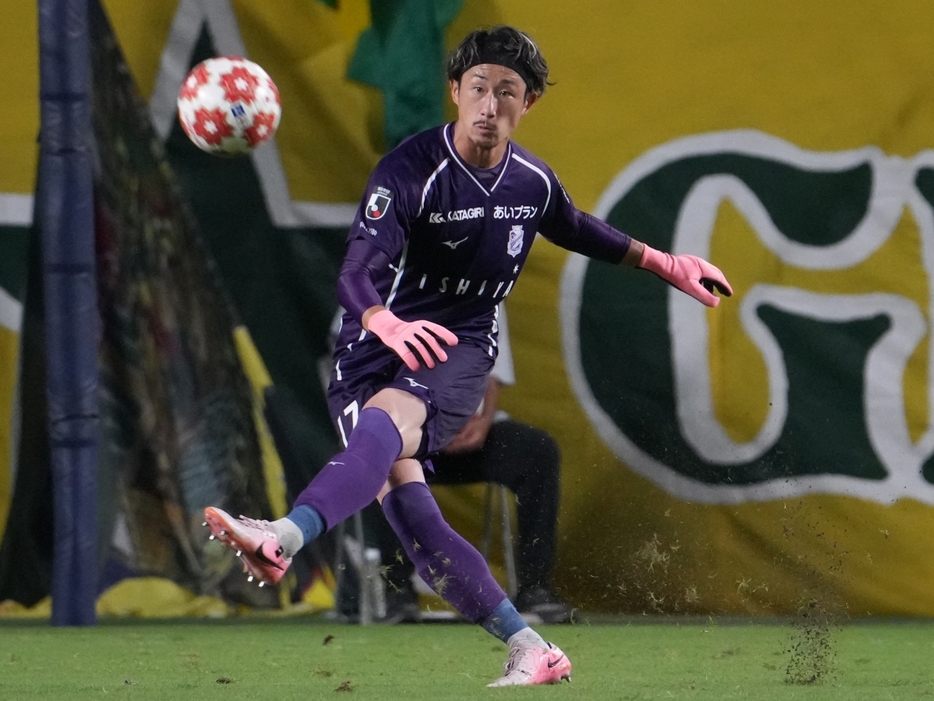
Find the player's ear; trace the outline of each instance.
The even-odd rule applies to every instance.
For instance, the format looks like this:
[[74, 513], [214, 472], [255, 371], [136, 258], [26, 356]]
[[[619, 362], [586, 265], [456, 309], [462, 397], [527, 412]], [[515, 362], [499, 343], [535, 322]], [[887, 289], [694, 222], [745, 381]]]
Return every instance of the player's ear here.
[[452, 79], [448, 82], [450, 82], [450, 88], [452, 100], [455, 104], [459, 104], [458, 100], [459, 98], [459, 82]]
[[525, 99], [525, 105], [523, 111], [524, 115], [538, 99], [541, 96], [537, 93], [531, 91], [527, 91]]

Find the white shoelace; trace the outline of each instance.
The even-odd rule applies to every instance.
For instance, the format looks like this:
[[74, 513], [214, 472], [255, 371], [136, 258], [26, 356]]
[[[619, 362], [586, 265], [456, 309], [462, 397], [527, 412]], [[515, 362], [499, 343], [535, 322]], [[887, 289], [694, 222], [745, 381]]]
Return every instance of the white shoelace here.
[[504, 673], [507, 674], [515, 669], [520, 673], [529, 674], [534, 670], [517, 669], [522, 661], [522, 657], [536, 649], [536, 646], [516, 646], [511, 649], [509, 655], [508, 659], [504, 667]]
[[254, 519], [241, 515], [238, 520], [243, 524], [250, 527], [262, 530], [266, 533], [276, 535], [275, 529], [271, 528], [271, 523], [267, 520]]

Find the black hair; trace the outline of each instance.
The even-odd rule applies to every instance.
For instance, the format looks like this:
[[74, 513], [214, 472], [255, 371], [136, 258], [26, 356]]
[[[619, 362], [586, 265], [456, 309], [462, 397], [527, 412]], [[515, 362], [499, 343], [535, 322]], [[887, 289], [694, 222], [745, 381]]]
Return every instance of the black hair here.
[[538, 46], [529, 35], [511, 26], [501, 25], [488, 29], [482, 28], [475, 30], [465, 37], [454, 51], [450, 53], [447, 63], [447, 78], [459, 83], [464, 73], [474, 66], [487, 63], [502, 65], [516, 71], [523, 78], [529, 92], [542, 96], [548, 84], [548, 66]]

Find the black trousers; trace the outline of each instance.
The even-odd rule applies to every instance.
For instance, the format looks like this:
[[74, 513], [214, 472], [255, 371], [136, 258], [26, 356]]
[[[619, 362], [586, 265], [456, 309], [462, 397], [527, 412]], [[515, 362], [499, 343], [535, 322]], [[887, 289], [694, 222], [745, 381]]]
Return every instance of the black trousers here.
[[[427, 473], [429, 484], [456, 485], [483, 482], [494, 482], [505, 486], [515, 494], [517, 523], [516, 564], [520, 590], [533, 586], [549, 587], [554, 565], [556, 544], [556, 526], [559, 498], [560, 474], [560, 455], [556, 441], [545, 431], [511, 420], [493, 423], [483, 448], [474, 452], [458, 454], [440, 454], [433, 457], [434, 475]], [[367, 521], [374, 542], [382, 551], [386, 576], [390, 583], [400, 588], [406, 585], [414, 570], [391, 528], [379, 512], [368, 516]]]

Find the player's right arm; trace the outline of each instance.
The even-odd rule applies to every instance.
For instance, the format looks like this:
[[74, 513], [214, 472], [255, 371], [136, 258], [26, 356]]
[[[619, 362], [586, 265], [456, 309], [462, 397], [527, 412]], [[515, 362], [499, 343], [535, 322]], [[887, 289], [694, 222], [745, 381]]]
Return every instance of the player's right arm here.
[[373, 174], [350, 232], [347, 251], [338, 277], [337, 292], [338, 302], [368, 331], [375, 335], [398, 355], [411, 370], [416, 370], [423, 364], [429, 368], [448, 359], [442, 345], [455, 346], [458, 338], [443, 326], [423, 320], [409, 322], [401, 320], [386, 307], [378, 292], [374, 281], [384, 275], [407, 242], [413, 208], [411, 188], [394, 176], [392, 162], [384, 159]]
[[388, 267], [392, 261], [385, 253], [365, 239], [355, 239], [350, 242], [338, 279], [337, 292], [338, 301], [349, 313], [360, 321], [363, 328], [377, 336], [386, 345], [398, 354], [410, 370], [417, 370], [422, 362], [429, 368], [435, 367], [435, 359], [443, 363], [448, 357], [441, 344], [452, 346], [457, 344], [458, 338], [444, 326], [425, 320], [407, 322], [400, 319], [383, 305], [373, 282], [374, 276]]

